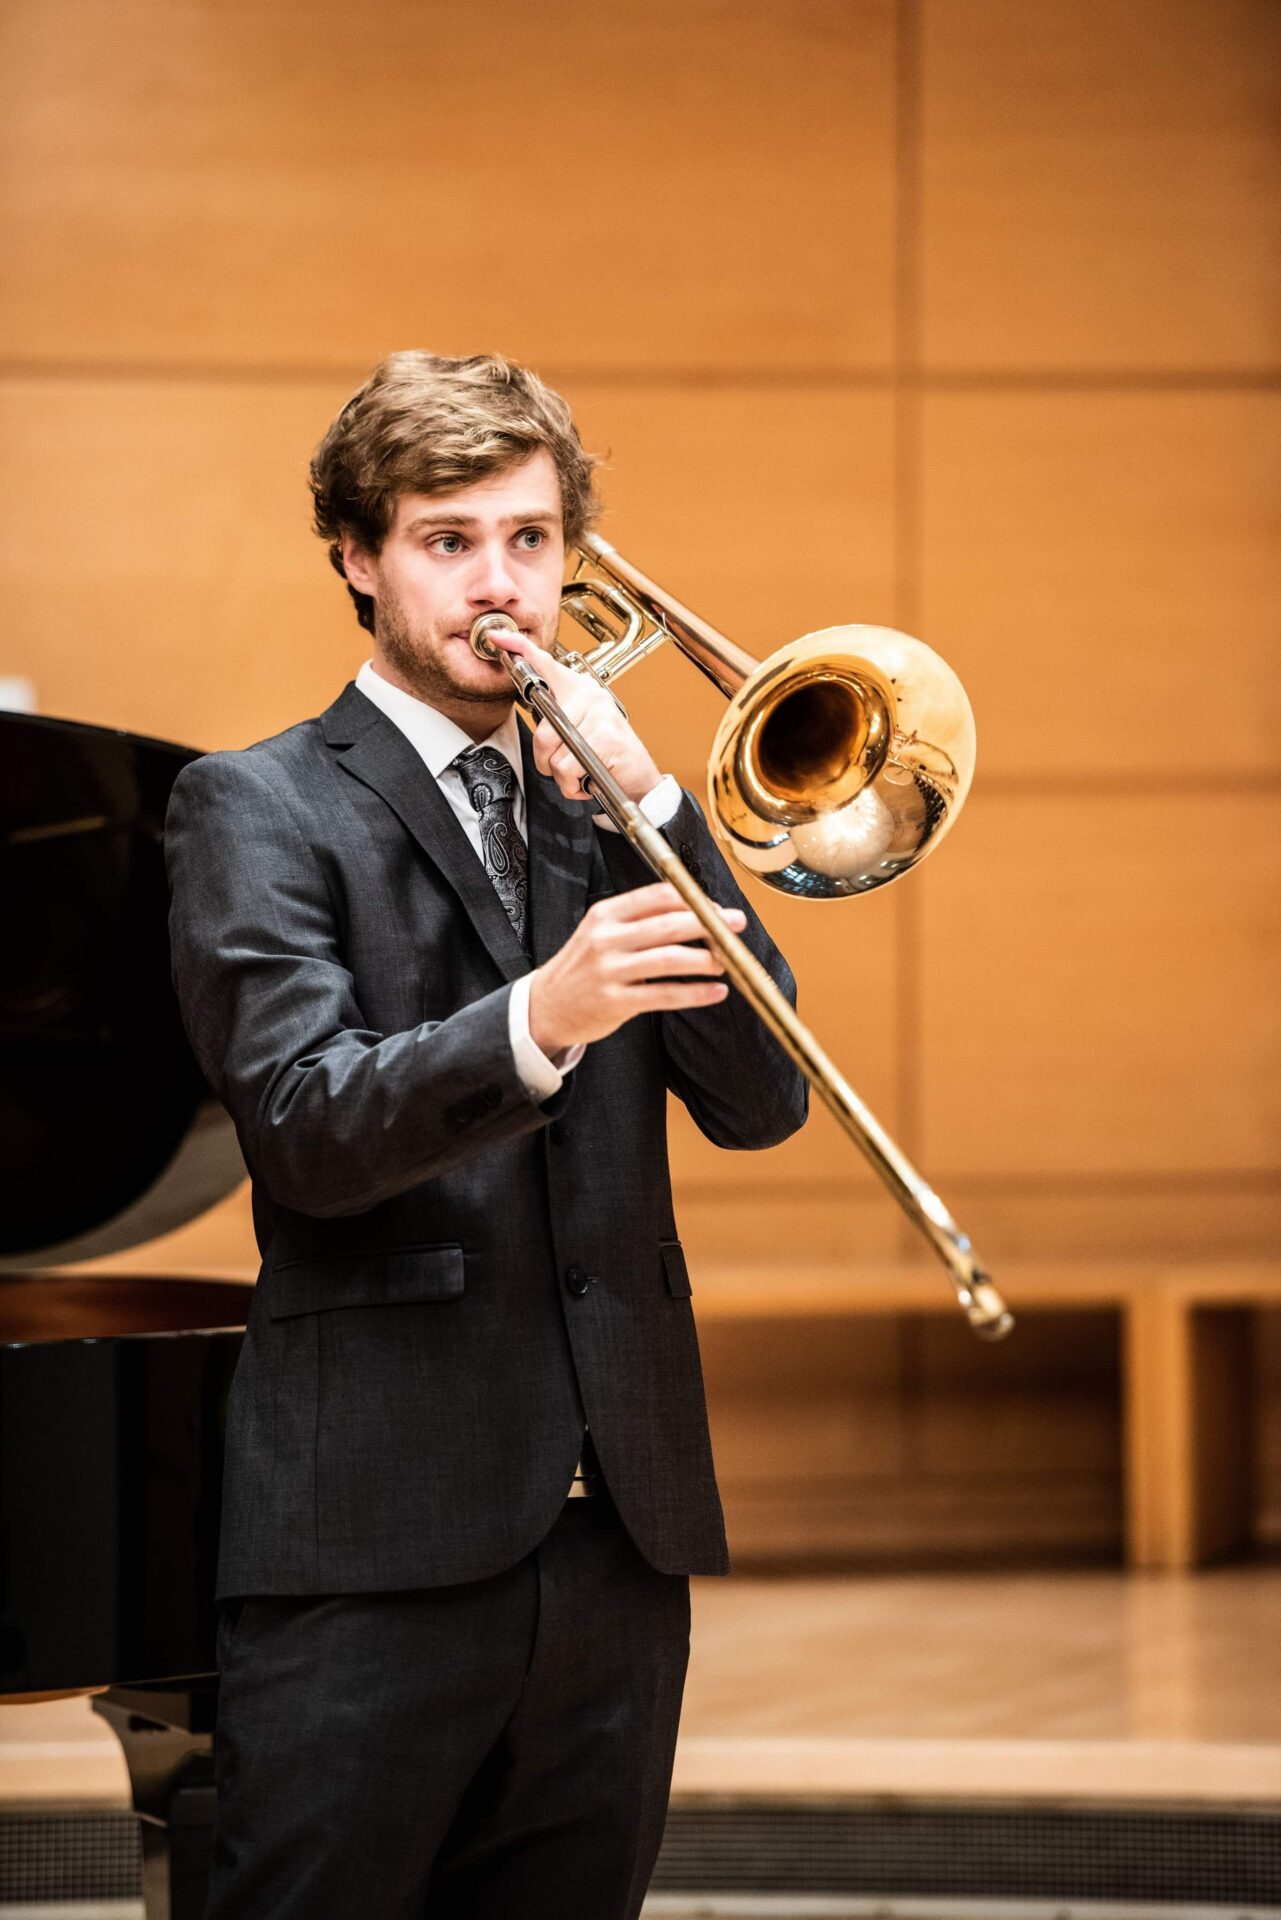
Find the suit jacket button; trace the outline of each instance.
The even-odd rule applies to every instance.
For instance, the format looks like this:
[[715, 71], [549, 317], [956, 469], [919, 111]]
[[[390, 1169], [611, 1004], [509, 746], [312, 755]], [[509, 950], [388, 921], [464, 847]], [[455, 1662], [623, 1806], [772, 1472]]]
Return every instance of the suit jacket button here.
[[575, 1265], [571, 1265], [565, 1272], [565, 1284], [569, 1293], [576, 1297], [582, 1297], [587, 1293], [590, 1283], [590, 1278], [583, 1269]]
[[693, 843], [687, 841], [681, 845], [680, 852], [681, 859], [693, 878], [701, 884], [701, 864], [697, 856]]

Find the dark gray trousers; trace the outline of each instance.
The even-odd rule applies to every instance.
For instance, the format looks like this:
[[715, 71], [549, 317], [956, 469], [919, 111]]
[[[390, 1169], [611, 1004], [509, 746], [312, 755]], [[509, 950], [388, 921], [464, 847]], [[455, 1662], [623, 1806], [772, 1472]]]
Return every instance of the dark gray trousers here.
[[640, 1557], [606, 1498], [569, 1501], [544, 1543], [518, 1565], [492, 1578], [443, 1589], [323, 1598], [251, 1598], [226, 1607], [220, 1630], [221, 1689], [216, 1747], [218, 1814], [208, 1920], [563, 1920], [568, 1912], [599, 1920], [636, 1920], [662, 1836], [688, 1651], [688, 1579], [657, 1573]]

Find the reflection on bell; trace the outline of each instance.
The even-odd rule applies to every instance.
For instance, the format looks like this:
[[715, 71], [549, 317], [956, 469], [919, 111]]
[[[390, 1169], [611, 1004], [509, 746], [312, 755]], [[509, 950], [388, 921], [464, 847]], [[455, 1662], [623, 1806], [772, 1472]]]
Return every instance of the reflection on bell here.
[[808, 870], [833, 881], [852, 883], [847, 890], [864, 889], [871, 883], [864, 877], [880, 870], [899, 838], [900, 823], [877, 790], [867, 787], [840, 810], [819, 816], [816, 820], [792, 829], [791, 839], [797, 855]]

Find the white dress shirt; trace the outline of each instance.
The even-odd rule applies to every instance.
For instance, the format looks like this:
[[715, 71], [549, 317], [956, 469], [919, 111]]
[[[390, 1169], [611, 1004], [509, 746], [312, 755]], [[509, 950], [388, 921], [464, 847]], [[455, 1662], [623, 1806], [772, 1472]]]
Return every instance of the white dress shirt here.
[[[367, 660], [356, 675], [355, 686], [399, 728], [419, 755], [457, 817], [483, 865], [479, 817], [473, 807], [460, 772], [451, 763], [475, 743], [494, 748], [505, 756], [514, 771], [513, 819], [516, 828], [527, 841], [519, 719], [514, 705], [506, 719], [484, 742], [476, 743], [456, 723], [421, 699], [386, 681]], [[516, 1071], [530, 1098], [541, 1103], [556, 1093], [585, 1050], [582, 1045], [569, 1048], [552, 1060], [535, 1044], [529, 1030], [528, 1008], [531, 974], [516, 979], [509, 1000], [509, 1034]], [[663, 825], [675, 814], [681, 799], [680, 787], [668, 774], [640, 801], [640, 806], [655, 825]], [[598, 825], [615, 830], [604, 816], [595, 816]]]

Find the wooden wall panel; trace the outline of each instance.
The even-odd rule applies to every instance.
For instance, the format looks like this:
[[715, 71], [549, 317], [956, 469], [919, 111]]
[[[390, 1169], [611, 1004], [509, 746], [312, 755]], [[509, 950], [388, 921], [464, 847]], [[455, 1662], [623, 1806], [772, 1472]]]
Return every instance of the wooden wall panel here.
[[[937, 1179], [946, 1202], [988, 1261], [999, 1269], [1010, 1261], [1070, 1260], [1079, 1263], [1083, 1286], [1106, 1260], [1143, 1261], [1155, 1256], [1172, 1260], [1226, 1261], [1272, 1257], [1281, 1243], [1281, 1172], [1250, 1173], [1179, 1170], [1135, 1172], [1121, 1165], [1083, 1174], [1059, 1171], [1012, 1172], [995, 1161], [981, 1175], [936, 1168], [933, 1156], [922, 1163]], [[1005, 1080], [985, 1071], [971, 1093], [976, 1106], [1004, 1098]], [[1077, 1103], [1090, 1095], [1090, 1085], [1083, 1068], [1079, 1085], [1062, 1096]]]
[[[604, 461], [599, 481], [606, 508], [600, 531], [644, 570], [743, 646], [763, 657], [802, 633], [841, 621], [887, 621], [892, 615], [895, 571], [893, 402], [888, 394], [806, 388], [781, 381], [706, 389], [658, 382], [639, 393], [620, 383], [574, 380], [565, 387], [586, 444]], [[682, 780], [702, 791], [712, 735], [724, 710], [723, 698], [690, 665], [665, 652], [636, 671], [620, 691], [638, 725]]]
[[[712, 1181], [701, 1178], [708, 1154], [683, 1115], [674, 1111], [669, 1136], [677, 1223], [698, 1293], [702, 1276], [735, 1261], [756, 1274], [767, 1261], [778, 1300], [783, 1307], [802, 1298], [814, 1264], [856, 1268], [868, 1262], [878, 1271], [892, 1271], [898, 1264], [901, 1235], [899, 1212], [883, 1188], [863, 1166], [852, 1146], [842, 1160], [839, 1148], [824, 1141], [825, 1121], [812, 1117], [798, 1140], [816, 1140], [820, 1153], [829, 1154], [836, 1170], [821, 1187], [801, 1173], [796, 1179], [784, 1177], [795, 1163], [795, 1150], [789, 1145], [760, 1154], [736, 1156], [731, 1169], [718, 1168]], [[879, 1116], [892, 1126], [892, 1108]]]
[[310, 526], [305, 467], [312, 448], [349, 387], [66, 378], [0, 382], [0, 423], [8, 453], [0, 473], [0, 570], [7, 611], [0, 670], [33, 678], [43, 712], [173, 738], [205, 749], [245, 744], [326, 706], [366, 652], [353, 613]]
[[609, 537], [716, 623], [762, 654], [803, 632], [834, 621], [888, 618], [892, 610], [895, 572], [893, 501], [895, 416], [892, 395], [839, 387], [809, 387], [780, 375], [765, 382], [725, 382], [706, 387], [656, 381], [639, 392], [620, 381], [573, 379], [565, 388], [586, 443], [603, 460], [600, 475]]
[[538, 363], [578, 367], [886, 366], [892, 352], [893, 12], [892, 0], [698, 0], [680, 7], [654, 0], [603, 9], [584, 0], [476, 0], [464, 9], [381, 0], [356, 14], [336, 0], [270, 0], [262, 6], [173, 7], [162, 0], [14, 0], [3, 61], [7, 252], [0, 353], [33, 361], [363, 368], [398, 345], [462, 353], [493, 346]]
[[921, 0], [921, 88], [923, 351], [930, 368], [1238, 369], [1277, 364], [1281, 259], [1274, 216], [1281, 173], [1281, 11], [1269, 0], [1089, 0], [1067, 7], [1050, 0]]
[[1040, 798], [1014, 795], [975, 801], [945, 849], [920, 876], [923, 933], [922, 1048], [926, 1148], [937, 1171], [1094, 1176], [1105, 1183], [1122, 1174], [1211, 1175], [1273, 1170], [1281, 1127], [1281, 1021], [1277, 1008], [1275, 958], [1281, 911], [1281, 799], [1265, 796], [1103, 793]]
[[1276, 673], [1277, 610], [1281, 597], [1281, 398], [1276, 393], [1066, 392], [932, 394], [924, 400], [922, 631], [958, 667], [979, 716], [979, 779], [1009, 775], [1034, 784], [1114, 776], [1143, 784], [1236, 781], [1281, 770], [1281, 677]]

